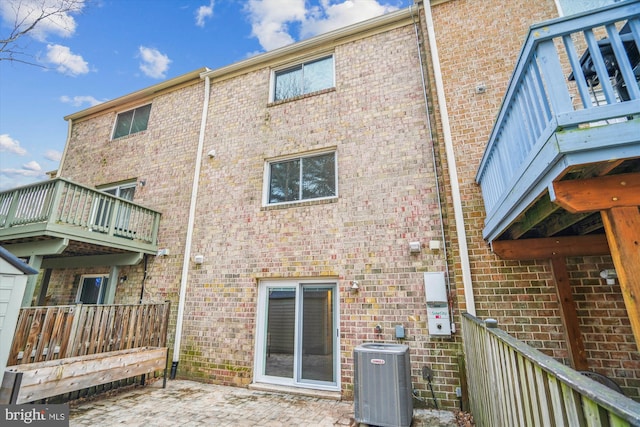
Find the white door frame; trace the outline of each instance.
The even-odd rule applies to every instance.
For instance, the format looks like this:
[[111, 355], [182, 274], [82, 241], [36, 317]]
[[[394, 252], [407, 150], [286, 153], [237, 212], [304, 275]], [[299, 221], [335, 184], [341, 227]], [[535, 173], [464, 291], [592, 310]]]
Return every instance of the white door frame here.
[[[256, 324], [256, 332], [254, 356], [254, 383], [265, 383], [331, 391], [340, 391], [341, 386], [340, 367], [340, 336], [339, 332], [340, 318], [338, 281], [334, 278], [322, 279], [292, 280], [287, 279], [258, 281], [258, 300]], [[302, 286], [310, 284], [325, 285], [333, 287], [334, 323], [333, 330], [334, 338], [333, 361], [335, 376], [335, 383], [301, 379], [300, 370], [301, 348], [302, 344], [299, 338], [302, 321], [300, 314], [300, 302]], [[295, 291], [296, 298], [295, 309], [295, 350], [293, 378], [269, 376], [264, 374], [267, 349], [267, 336], [266, 332], [267, 316], [268, 289], [288, 287]]]

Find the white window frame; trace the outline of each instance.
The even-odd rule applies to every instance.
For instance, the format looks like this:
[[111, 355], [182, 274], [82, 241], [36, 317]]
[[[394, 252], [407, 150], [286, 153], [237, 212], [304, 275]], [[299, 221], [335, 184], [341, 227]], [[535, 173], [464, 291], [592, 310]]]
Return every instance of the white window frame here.
[[[325, 52], [325, 53], [307, 57], [300, 61], [283, 65], [272, 69], [270, 79], [269, 102], [281, 102], [296, 98], [296, 96], [275, 101], [276, 74], [301, 66], [312, 62], [331, 57], [332, 59], [332, 76], [333, 85], [320, 90], [332, 89], [336, 87], [335, 60], [335, 52]], [[301, 96], [317, 92], [304, 93], [297, 96]]]
[[[263, 182], [263, 207], [285, 205], [333, 199], [337, 199], [339, 196], [338, 169], [338, 156], [337, 149], [335, 148], [318, 151], [269, 159], [266, 160], [264, 165]], [[302, 199], [291, 201], [272, 203], [269, 202], [269, 198], [271, 179], [271, 164], [305, 158], [320, 156], [327, 154], [334, 154], [334, 173], [335, 195], [331, 196], [323, 197]]]
[[[258, 300], [255, 344], [254, 353], [254, 382], [330, 391], [341, 391], [341, 376], [340, 361], [341, 357], [340, 336], [340, 298], [338, 282], [335, 278], [326, 279], [315, 279], [295, 280], [291, 279], [271, 280], [261, 280], [258, 285]], [[334, 337], [334, 361], [335, 383], [307, 380], [296, 381], [299, 377], [301, 368], [298, 363], [298, 357], [294, 358], [294, 378], [276, 377], [264, 375], [265, 361], [262, 356], [266, 354], [267, 338], [266, 329], [268, 313], [267, 309], [268, 289], [273, 288], [291, 287], [295, 289], [296, 295], [295, 321], [296, 327], [295, 343], [296, 353], [299, 357], [301, 350], [301, 343], [299, 339], [299, 328], [302, 321], [300, 313], [300, 304], [299, 300], [303, 285], [311, 285], [309, 284], [328, 285], [333, 286], [334, 292], [334, 326], [333, 331]]]
[[[98, 197], [94, 200], [92, 218], [91, 224], [97, 229], [94, 231], [101, 231], [100, 229], [108, 226], [108, 224], [104, 223], [104, 209], [110, 209], [109, 202], [102, 198]], [[137, 186], [137, 181], [133, 180], [115, 185], [110, 184], [106, 186], [97, 189], [102, 192], [117, 197], [121, 197], [121, 190], [133, 188], [135, 198], [135, 190]], [[118, 216], [116, 227], [127, 230], [130, 216], [130, 209], [121, 206], [119, 212], [113, 212], [113, 214]], [[133, 198], [131, 199], [124, 199], [132, 202]], [[114, 193], [109, 192], [115, 190]]]
[[[116, 118], [113, 125], [111, 135], [111, 140], [115, 140], [146, 131], [148, 128], [149, 121], [151, 117], [152, 102], [150, 102], [119, 112], [116, 114]], [[131, 131], [131, 127], [129, 128], [129, 132], [125, 135], [120, 135], [122, 136], [115, 137], [115, 133], [117, 128], [118, 120], [122, 114], [128, 113], [132, 111], [134, 112], [134, 114], [131, 125], [132, 127], [135, 118], [135, 111], [142, 108], [148, 106], [150, 107], [149, 116], [147, 123], [147, 125], [144, 130], [139, 131], [132, 133]]]
[[[80, 299], [82, 292], [85, 279], [90, 278], [102, 278], [102, 280], [98, 294], [99, 294], [99, 298], [96, 304], [104, 304], [104, 299], [106, 295], [108, 284], [109, 278], [109, 274], [87, 274], [81, 276], [78, 285], [78, 289], [76, 294], [75, 303], [81, 303]], [[106, 280], [107, 284], [104, 284]]]
[[[99, 191], [107, 193], [113, 195], [117, 197], [121, 197], [120, 193], [123, 190], [131, 188], [134, 188], [134, 192], [135, 194], [135, 189], [137, 185], [137, 181], [135, 180], [122, 183], [113, 185], [114, 184], [110, 184], [106, 186], [98, 188]], [[114, 194], [108, 192], [115, 190]], [[125, 199], [131, 201], [134, 199]]]

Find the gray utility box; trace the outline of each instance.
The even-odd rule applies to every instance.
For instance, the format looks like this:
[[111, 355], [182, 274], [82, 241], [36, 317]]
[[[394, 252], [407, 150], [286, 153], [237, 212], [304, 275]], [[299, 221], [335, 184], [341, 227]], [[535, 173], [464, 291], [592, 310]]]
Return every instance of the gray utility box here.
[[411, 374], [409, 347], [402, 344], [366, 343], [354, 348], [354, 406], [356, 422], [385, 427], [409, 427], [412, 421], [413, 410]]

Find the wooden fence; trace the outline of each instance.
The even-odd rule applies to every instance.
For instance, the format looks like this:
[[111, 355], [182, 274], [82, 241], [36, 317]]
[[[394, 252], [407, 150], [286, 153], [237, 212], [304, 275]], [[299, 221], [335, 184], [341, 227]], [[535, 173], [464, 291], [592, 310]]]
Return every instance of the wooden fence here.
[[498, 328], [495, 320], [481, 321], [466, 312], [463, 316], [463, 334], [471, 411], [478, 426], [572, 426], [640, 426], [640, 404], [560, 363], [554, 359], [512, 337]]
[[115, 305], [76, 305], [21, 308], [14, 338], [7, 363], [8, 366], [79, 356], [143, 347], [165, 347], [170, 309], [170, 302], [157, 304]]

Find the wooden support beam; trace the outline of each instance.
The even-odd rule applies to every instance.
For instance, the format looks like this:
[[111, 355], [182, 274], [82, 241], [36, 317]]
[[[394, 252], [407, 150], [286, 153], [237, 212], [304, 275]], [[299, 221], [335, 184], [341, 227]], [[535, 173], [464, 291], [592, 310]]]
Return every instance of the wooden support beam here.
[[558, 299], [561, 317], [564, 328], [565, 341], [567, 344], [567, 348], [571, 365], [575, 370], [587, 370], [589, 368], [582, 336], [580, 331], [577, 312], [571, 289], [565, 258], [557, 256], [550, 259], [550, 262], [555, 283], [555, 286]]
[[559, 215], [547, 221], [542, 225], [537, 228], [541, 234], [541, 235], [549, 237], [559, 233], [568, 228], [578, 223], [591, 215], [599, 216], [595, 213], [567, 214], [565, 211], [564, 215]]
[[117, 265], [121, 266], [132, 265], [137, 265], [143, 259], [144, 253], [140, 252], [130, 252], [118, 254], [96, 255], [53, 258], [48, 258], [43, 261], [42, 266], [44, 268], [65, 268], [84, 267], [107, 266]]
[[585, 236], [558, 237], [514, 240], [492, 241], [492, 251], [502, 259], [509, 260], [548, 259], [555, 257], [606, 255], [610, 253], [606, 235], [588, 235]]
[[509, 235], [511, 239], [518, 239], [532, 228], [538, 225], [555, 212], [559, 210], [559, 206], [551, 202], [548, 193], [545, 193], [539, 200], [535, 202], [534, 206], [526, 211], [509, 229]]
[[640, 212], [638, 206], [632, 207], [622, 207], [609, 209], [601, 212], [613, 260], [617, 273], [627, 312], [634, 335], [637, 348], [640, 352]]
[[41, 240], [23, 243], [9, 244], [4, 244], [4, 247], [13, 254], [18, 257], [23, 257], [53, 255], [57, 255], [62, 254], [69, 244], [69, 238], [53, 238], [48, 240]]
[[574, 213], [600, 211], [610, 208], [628, 206], [640, 206], [640, 173], [629, 173], [579, 180], [571, 180], [554, 182], [551, 200], [568, 211]]

